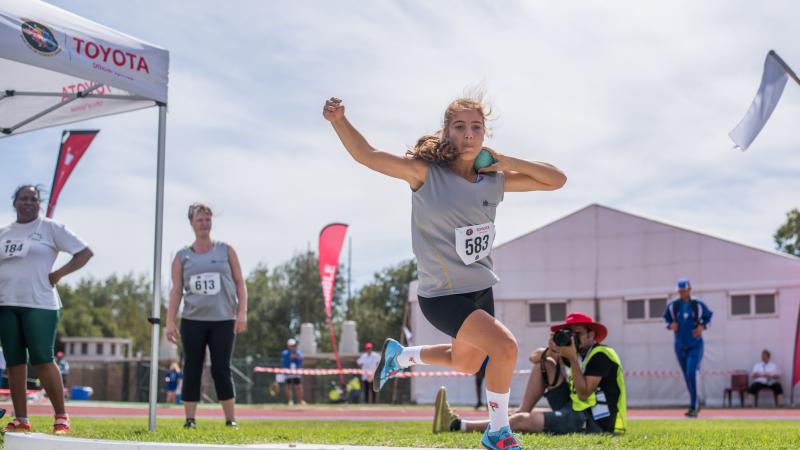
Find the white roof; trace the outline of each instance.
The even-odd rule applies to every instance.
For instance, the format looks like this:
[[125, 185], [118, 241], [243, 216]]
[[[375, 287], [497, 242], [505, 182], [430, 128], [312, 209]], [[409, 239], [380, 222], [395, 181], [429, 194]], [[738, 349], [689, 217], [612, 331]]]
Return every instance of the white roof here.
[[495, 298], [517, 299], [578, 298], [593, 298], [651, 294], [661, 296], [674, 293], [676, 279], [688, 276], [696, 291], [722, 290], [729, 291], [779, 288], [800, 285], [800, 258], [751, 246], [595, 204], [589, 206], [556, 221], [496, 247], [493, 251], [494, 268], [501, 280], [496, 287]]
[[167, 103], [167, 91], [169, 56], [168, 51], [114, 30], [38, 0], [0, 0], [0, 133], [0, 137], [46, 127], [68, 123]]

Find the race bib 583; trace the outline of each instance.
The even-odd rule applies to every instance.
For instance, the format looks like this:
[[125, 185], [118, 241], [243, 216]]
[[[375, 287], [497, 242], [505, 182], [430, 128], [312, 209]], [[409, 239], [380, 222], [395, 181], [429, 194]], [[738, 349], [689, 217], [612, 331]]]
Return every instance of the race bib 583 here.
[[455, 244], [457, 253], [465, 265], [469, 265], [484, 258], [490, 254], [495, 236], [495, 227], [493, 223], [488, 223], [458, 228], [455, 229]]

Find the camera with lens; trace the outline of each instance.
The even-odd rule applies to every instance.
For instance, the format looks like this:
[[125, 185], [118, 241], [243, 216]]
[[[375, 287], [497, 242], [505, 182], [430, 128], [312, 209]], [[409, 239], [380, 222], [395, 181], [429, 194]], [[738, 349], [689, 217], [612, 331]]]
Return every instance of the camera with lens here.
[[562, 329], [555, 332], [553, 336], [553, 340], [556, 345], [560, 347], [564, 347], [572, 345], [572, 338], [576, 336], [576, 335], [572, 330], [568, 329]]

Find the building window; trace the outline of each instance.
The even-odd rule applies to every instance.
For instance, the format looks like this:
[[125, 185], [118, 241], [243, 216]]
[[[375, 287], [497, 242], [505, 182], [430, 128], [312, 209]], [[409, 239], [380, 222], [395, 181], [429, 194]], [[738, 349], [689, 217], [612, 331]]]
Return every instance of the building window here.
[[88, 353], [88, 343], [81, 343], [81, 354], [83, 355], [87, 355]]
[[566, 303], [549, 303], [550, 321], [552, 322], [563, 322], [566, 317]]
[[635, 320], [658, 319], [662, 317], [666, 306], [667, 298], [653, 298], [651, 299], [636, 299], [626, 300], [625, 302], [626, 320]]
[[110, 354], [113, 356], [117, 355], [116, 354], [116, 344], [112, 343], [110, 347]]
[[776, 312], [775, 305], [775, 298], [774, 294], [759, 294], [755, 296], [755, 314], [773, 314]]
[[562, 322], [566, 319], [567, 306], [567, 302], [554, 302], [550, 303], [529, 303], [529, 323], [540, 324]]
[[74, 355], [75, 353], [75, 344], [73, 341], [71, 344], [70, 342], [69, 351], [70, 355]]
[[626, 302], [627, 318], [630, 319], [645, 319], [645, 300], [636, 300], [630, 300]]
[[667, 298], [657, 298], [655, 299], [649, 299], [648, 304], [649, 312], [648, 317], [652, 319], [660, 319], [663, 315], [665, 311], [667, 302]]
[[772, 315], [776, 314], [775, 293], [766, 293], [764, 294], [736, 294], [730, 296], [730, 308], [732, 316], [747, 316]]
[[101, 343], [97, 343], [96, 346], [96, 354], [98, 355], [102, 355], [103, 353], [103, 344]]
[[529, 321], [532, 323], [543, 323], [547, 322], [546, 313], [546, 304], [529, 304]]
[[750, 295], [732, 295], [731, 298], [731, 315], [750, 315]]

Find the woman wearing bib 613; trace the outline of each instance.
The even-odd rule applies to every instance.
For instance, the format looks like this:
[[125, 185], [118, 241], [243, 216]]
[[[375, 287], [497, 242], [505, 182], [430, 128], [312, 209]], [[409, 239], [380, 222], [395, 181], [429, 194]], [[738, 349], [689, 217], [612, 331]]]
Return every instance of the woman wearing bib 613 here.
[[[476, 373], [487, 356], [486, 382], [490, 421], [481, 443], [489, 449], [511, 449], [519, 447], [509, 427], [507, 414], [511, 380], [517, 356], [517, 343], [511, 332], [494, 317], [492, 286], [499, 280], [493, 271], [490, 254], [495, 233], [494, 222], [496, 209], [505, 193], [560, 189], [566, 181], [565, 175], [550, 164], [526, 161], [498, 153], [484, 146], [486, 113], [480, 99], [463, 98], [453, 101], [445, 111], [442, 129], [434, 135], [423, 136], [404, 158], [377, 150], [346, 120], [344, 103], [336, 97], [325, 102], [323, 115], [332, 125], [345, 148], [356, 161], [388, 176], [406, 181], [412, 190], [412, 245], [418, 263], [420, 308], [430, 323], [453, 338], [451, 344], [405, 347], [388, 338], [384, 345], [381, 362], [376, 372], [375, 385], [377, 391], [391, 377], [412, 365], [432, 364], [467, 373]], [[490, 154], [494, 163], [475, 171], [475, 162], [483, 149]]]
[[[196, 429], [196, 409], [200, 400], [201, 378], [207, 346], [211, 362], [211, 372], [218, 398], [223, 408], [227, 427], [238, 428], [235, 418], [235, 394], [231, 371], [231, 361], [236, 333], [244, 332], [247, 327], [247, 291], [237, 254], [232, 247], [225, 243], [211, 240], [212, 212], [210, 206], [197, 202], [189, 207], [188, 218], [195, 234], [195, 241], [177, 253], [172, 264], [172, 286], [167, 314], [166, 334], [169, 340], [175, 343], [180, 339], [183, 345], [184, 366], [182, 396], [186, 417], [185, 428]], [[179, 332], [174, 323], [182, 299], [184, 304]]]

